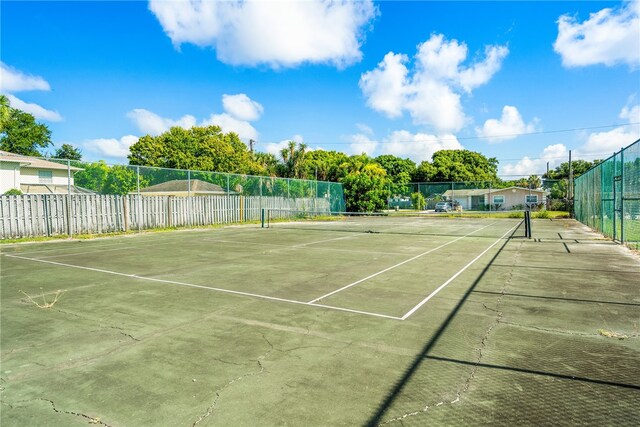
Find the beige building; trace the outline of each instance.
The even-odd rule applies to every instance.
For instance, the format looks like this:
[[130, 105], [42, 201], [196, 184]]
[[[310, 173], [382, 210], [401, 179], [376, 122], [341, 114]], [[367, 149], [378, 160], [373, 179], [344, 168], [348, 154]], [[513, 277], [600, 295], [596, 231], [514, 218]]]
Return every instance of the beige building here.
[[483, 206], [492, 205], [493, 210], [511, 210], [515, 208], [523, 208], [544, 206], [546, 203], [547, 192], [545, 190], [522, 188], [524, 187], [510, 187], [499, 189], [472, 189], [448, 190], [442, 195], [448, 200], [454, 200], [459, 203], [462, 208], [466, 210], [482, 210]]
[[90, 191], [74, 187], [74, 174], [83, 169], [58, 163], [33, 157], [20, 155], [0, 150], [0, 195], [11, 189], [18, 189], [27, 194], [67, 194], [70, 188], [72, 193], [86, 193]]

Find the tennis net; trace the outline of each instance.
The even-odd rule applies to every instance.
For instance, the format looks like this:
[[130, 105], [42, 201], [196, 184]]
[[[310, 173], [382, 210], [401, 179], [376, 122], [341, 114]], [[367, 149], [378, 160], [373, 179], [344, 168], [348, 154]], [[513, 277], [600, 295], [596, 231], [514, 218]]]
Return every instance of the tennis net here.
[[276, 209], [263, 209], [262, 228], [276, 228], [293, 230], [326, 231], [353, 233], [425, 235], [460, 236], [498, 238], [504, 235], [508, 230], [514, 230], [504, 238], [523, 237], [530, 237], [531, 228], [528, 211], [511, 212], [507, 218], [502, 218], [490, 215], [469, 214], [463, 213], [441, 214], [417, 213], [366, 213], [288, 210]]

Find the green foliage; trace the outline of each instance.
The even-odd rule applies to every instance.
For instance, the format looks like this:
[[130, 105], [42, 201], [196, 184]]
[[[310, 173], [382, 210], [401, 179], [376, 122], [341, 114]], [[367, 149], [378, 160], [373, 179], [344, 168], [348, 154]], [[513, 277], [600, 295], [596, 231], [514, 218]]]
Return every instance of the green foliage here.
[[347, 210], [355, 212], [369, 212], [380, 211], [386, 207], [388, 198], [390, 195], [388, 187], [389, 181], [383, 168], [365, 155], [352, 156], [348, 162], [343, 164], [343, 168], [349, 172], [340, 180], [343, 184]]
[[[138, 178], [135, 168], [124, 166], [117, 166], [109, 167], [104, 161], [100, 161], [83, 166], [84, 170], [80, 171], [75, 174], [74, 179], [76, 185], [96, 192], [102, 194], [112, 194], [123, 195], [137, 191]], [[140, 181], [140, 187], [143, 188], [149, 185], [149, 179], [141, 174]]]
[[[138, 180], [136, 170], [125, 166], [113, 166], [107, 175], [103, 188], [103, 194], [110, 194], [123, 195], [137, 191]], [[148, 185], [148, 181], [141, 177], [140, 180], [140, 187], [142, 188]]]
[[131, 165], [150, 166], [169, 168], [236, 173], [247, 173], [260, 167], [255, 164], [247, 147], [239, 138], [237, 134], [231, 132], [224, 134], [219, 126], [209, 126], [205, 127], [193, 127], [187, 130], [180, 127], [174, 127], [159, 136], [144, 136], [131, 146], [128, 158]]
[[22, 195], [23, 193], [20, 189], [14, 188], [8, 190], [3, 194], [9, 196]]
[[341, 167], [344, 163], [348, 162], [349, 158], [345, 153], [335, 151], [315, 150], [306, 153], [303, 162], [304, 178], [309, 179], [316, 179], [317, 172], [317, 180], [324, 181], [331, 181], [336, 182], [345, 175], [344, 171]]
[[82, 156], [81, 151], [77, 148], [69, 144], [64, 144], [58, 149], [57, 149], [53, 156], [54, 158], [58, 159], [81, 160]]
[[[572, 162], [573, 177], [575, 178], [581, 175], [594, 166], [600, 163], [602, 160], [595, 160], [591, 162], [583, 160], [576, 160]], [[563, 162], [557, 167], [548, 174], [544, 173], [543, 177], [553, 179], [569, 179], [569, 162]]]
[[283, 177], [293, 178], [297, 178], [301, 179], [304, 178], [304, 162], [306, 154], [307, 145], [303, 143], [298, 144], [293, 141], [289, 141], [288, 146], [282, 149], [280, 153], [283, 162], [281, 167]]
[[554, 184], [551, 189], [550, 193], [550, 197], [553, 199], [563, 199], [567, 197], [567, 180], [563, 179]]
[[413, 207], [417, 210], [424, 210], [426, 206], [426, 201], [424, 197], [421, 193], [417, 192], [411, 194], [411, 200]]
[[551, 214], [546, 210], [541, 210], [541, 211], [534, 213], [533, 218], [542, 219], [547, 219], [551, 218]]
[[43, 156], [39, 149], [48, 147], [51, 143], [51, 133], [47, 126], [36, 122], [34, 116], [18, 109], [12, 108], [6, 96], [2, 96], [0, 100], [0, 149], [13, 153], [30, 156]]
[[458, 182], [469, 181], [497, 181], [498, 160], [494, 158], [487, 158], [479, 153], [467, 150], [443, 150], [435, 152], [432, 158], [432, 164], [435, 170], [432, 170], [433, 175], [429, 176], [427, 181], [437, 182], [454, 181]]
[[404, 159], [391, 155], [386, 154], [377, 157], [375, 160], [386, 172], [391, 183], [390, 190], [392, 195], [407, 193], [407, 185], [411, 182], [412, 177], [416, 170], [416, 164], [410, 159]]
[[84, 170], [77, 172], [74, 176], [74, 182], [77, 186], [91, 190], [101, 194], [103, 194], [103, 187], [110, 169], [103, 160], [83, 166]]

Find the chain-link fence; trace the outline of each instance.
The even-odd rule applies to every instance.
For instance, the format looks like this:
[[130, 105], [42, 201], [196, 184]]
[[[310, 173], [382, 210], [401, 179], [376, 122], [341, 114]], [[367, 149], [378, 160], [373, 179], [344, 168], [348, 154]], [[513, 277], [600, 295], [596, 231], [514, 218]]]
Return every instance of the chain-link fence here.
[[11, 158], [2, 158], [3, 163], [13, 165], [11, 183], [3, 183], [3, 187], [15, 188], [14, 195], [0, 195], [0, 238], [85, 234], [132, 231], [154, 228], [182, 227], [259, 221], [263, 209], [283, 209], [334, 212], [345, 211], [343, 187], [340, 183], [273, 177], [125, 165], [110, 165], [103, 162], [86, 162], [55, 159], [39, 159], [16, 156], [16, 162]]
[[634, 248], [640, 248], [640, 139], [592, 168], [581, 176], [575, 179], [574, 188], [574, 207], [576, 219], [616, 241], [625, 243]]

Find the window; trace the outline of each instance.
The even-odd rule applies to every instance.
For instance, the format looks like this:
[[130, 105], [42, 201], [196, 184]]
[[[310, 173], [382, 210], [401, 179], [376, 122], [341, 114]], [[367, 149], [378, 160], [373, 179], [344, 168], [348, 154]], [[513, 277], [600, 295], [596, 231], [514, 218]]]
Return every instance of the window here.
[[538, 196], [536, 195], [526, 195], [525, 198], [525, 203], [538, 203]]
[[493, 203], [496, 204], [500, 204], [504, 203], [504, 195], [494, 195], [493, 198]]
[[42, 184], [48, 184], [53, 182], [52, 175], [52, 171], [50, 170], [40, 170], [38, 171], [39, 183]]

